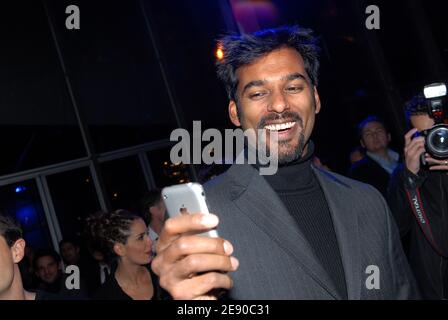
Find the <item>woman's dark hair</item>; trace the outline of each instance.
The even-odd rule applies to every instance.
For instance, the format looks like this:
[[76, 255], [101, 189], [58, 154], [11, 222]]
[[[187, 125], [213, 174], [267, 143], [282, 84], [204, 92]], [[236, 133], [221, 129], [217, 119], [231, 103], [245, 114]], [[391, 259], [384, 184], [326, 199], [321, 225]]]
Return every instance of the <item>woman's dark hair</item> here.
[[217, 40], [217, 47], [223, 51], [223, 57], [216, 62], [218, 78], [223, 82], [227, 91], [229, 99], [237, 102], [236, 91], [238, 84], [238, 80], [236, 74], [237, 69], [242, 66], [247, 65], [277, 49], [284, 47], [288, 47], [297, 50], [303, 59], [306, 72], [310, 80], [312, 85], [317, 85], [319, 65], [318, 56], [319, 49], [317, 45], [317, 41], [310, 29], [305, 29], [295, 25], [281, 27], [274, 29], [267, 29], [256, 32], [252, 34], [232, 35], [228, 35]]
[[116, 243], [126, 244], [127, 240], [131, 233], [130, 229], [133, 222], [142, 218], [138, 215], [122, 209], [120, 209], [110, 213], [102, 212], [98, 212], [88, 217], [86, 221], [86, 231], [91, 250], [97, 250], [104, 254], [107, 259], [116, 258], [117, 256], [113, 248]]
[[23, 237], [22, 229], [20, 227], [12, 218], [2, 213], [0, 213], [0, 236], [4, 237], [9, 247], [12, 247], [15, 242]]

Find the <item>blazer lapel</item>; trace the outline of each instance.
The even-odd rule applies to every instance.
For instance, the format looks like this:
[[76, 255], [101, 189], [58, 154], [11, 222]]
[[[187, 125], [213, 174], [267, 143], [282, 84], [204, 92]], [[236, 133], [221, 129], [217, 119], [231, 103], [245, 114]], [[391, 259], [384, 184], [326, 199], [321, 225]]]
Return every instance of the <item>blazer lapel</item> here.
[[360, 299], [362, 281], [361, 272], [359, 234], [358, 217], [357, 213], [353, 208], [353, 203], [348, 195], [348, 191], [349, 186], [338, 179], [330, 173], [317, 169], [313, 167], [314, 170], [325, 195], [331, 214], [340, 252], [345, 274], [348, 299]]
[[228, 172], [228, 176], [232, 180], [230, 192], [232, 199], [241, 211], [246, 215], [262, 230], [271, 237], [272, 240], [288, 254], [293, 257], [305, 272], [321, 287], [337, 300], [341, 298], [338, 294], [330, 278], [314, 254], [310, 245], [297, 225], [297, 223], [287, 210], [282, 202], [264, 178], [261, 177], [256, 169], [249, 165], [233, 165]]

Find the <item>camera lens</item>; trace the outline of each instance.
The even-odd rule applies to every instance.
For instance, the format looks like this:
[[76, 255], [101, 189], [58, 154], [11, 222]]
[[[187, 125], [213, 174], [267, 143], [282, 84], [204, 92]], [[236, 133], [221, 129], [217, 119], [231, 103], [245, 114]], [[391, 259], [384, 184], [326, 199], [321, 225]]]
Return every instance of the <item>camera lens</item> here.
[[439, 125], [432, 128], [428, 133], [426, 141], [427, 145], [427, 151], [434, 156], [438, 158], [448, 158], [448, 127], [445, 125]]

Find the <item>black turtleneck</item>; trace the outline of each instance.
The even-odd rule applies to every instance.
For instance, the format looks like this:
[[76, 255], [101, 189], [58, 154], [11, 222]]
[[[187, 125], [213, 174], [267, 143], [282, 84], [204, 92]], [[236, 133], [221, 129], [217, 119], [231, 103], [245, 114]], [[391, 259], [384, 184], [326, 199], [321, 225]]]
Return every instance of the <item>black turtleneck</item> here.
[[311, 167], [312, 159], [314, 155], [314, 147], [311, 141], [308, 145], [308, 151], [305, 156], [295, 161], [280, 167], [275, 175], [266, 175], [265, 178], [283, 202], [290, 213], [295, 219], [300, 229], [310, 244], [316, 256], [319, 260], [333, 282], [340, 295], [346, 300], [347, 294], [344, 271], [334, 228], [330, 212], [324, 194], [314, 173]]

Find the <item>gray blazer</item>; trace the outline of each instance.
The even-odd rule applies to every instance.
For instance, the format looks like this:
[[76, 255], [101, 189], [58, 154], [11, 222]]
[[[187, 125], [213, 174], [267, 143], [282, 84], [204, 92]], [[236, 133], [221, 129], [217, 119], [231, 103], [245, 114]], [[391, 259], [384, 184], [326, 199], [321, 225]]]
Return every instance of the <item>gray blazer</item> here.
[[[230, 241], [234, 247], [234, 256], [239, 259], [240, 265], [237, 271], [231, 274], [234, 284], [228, 295], [234, 299], [341, 299], [328, 275], [314, 254], [309, 244], [282, 202], [264, 178], [250, 165], [233, 165], [226, 173], [212, 180], [204, 186], [210, 212], [217, 214], [221, 220], [217, 230], [220, 236]], [[326, 197], [333, 221], [343, 264], [349, 299], [415, 299], [419, 298], [415, 282], [402, 249], [396, 225], [385, 201], [378, 191], [370, 186], [333, 173], [313, 168]], [[380, 289], [367, 289], [366, 282], [371, 274], [365, 273], [369, 265], [378, 266]]]

